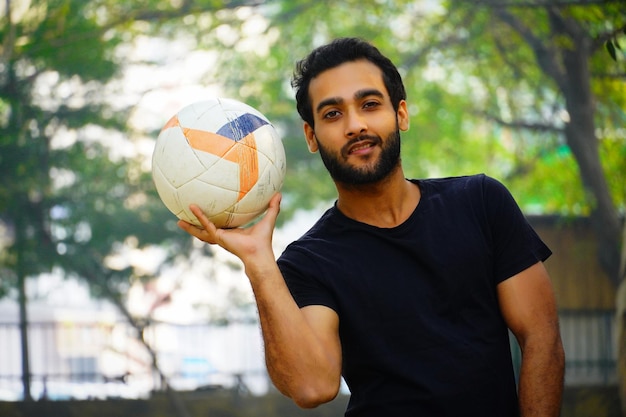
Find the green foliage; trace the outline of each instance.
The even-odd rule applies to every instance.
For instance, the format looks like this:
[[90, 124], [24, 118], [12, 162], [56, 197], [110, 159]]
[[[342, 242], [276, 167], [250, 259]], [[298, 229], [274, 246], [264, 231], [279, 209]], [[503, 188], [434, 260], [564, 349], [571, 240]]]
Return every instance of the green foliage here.
[[0, 271], [2, 275], [0, 297], [8, 294], [18, 277], [32, 276], [59, 267], [68, 276], [76, 276], [89, 280], [95, 293], [115, 298], [127, 285], [134, 271], [113, 269], [107, 266], [106, 258], [125, 245], [139, 248], [154, 244], [167, 244], [171, 251], [179, 251], [190, 243], [182, 234], [171, 233], [175, 228], [174, 219], [158, 199], [148, 173], [132, 158], [110, 158], [117, 141], [132, 142], [128, 135], [120, 136], [127, 128], [128, 109], [121, 109], [105, 97], [106, 83], [118, 75], [123, 63], [117, 52], [121, 41], [134, 36], [134, 17], [176, 18], [187, 13], [171, 6], [153, 15], [149, 5], [133, 4], [132, 10], [125, 6], [124, 14], [115, 14], [119, 2], [70, 0], [31, 0], [25, 8], [23, 2], [6, 2], [10, 12], [4, 13], [0, 27], [0, 41], [2, 45], [0, 87], [0, 176], [4, 179], [0, 187], [0, 226], [5, 233], [0, 241]]
[[604, 166], [608, 167], [607, 169], [611, 174], [607, 178], [613, 199], [618, 205], [626, 201], [626, 135], [626, 130], [622, 128], [621, 130], [616, 130], [612, 136], [608, 136], [603, 138], [600, 143], [600, 151]]
[[[100, 126], [102, 137], [126, 130], [126, 110], [113, 109], [101, 94], [107, 82], [120, 75], [127, 58], [118, 49], [140, 35], [193, 38], [195, 48], [219, 51], [217, 68], [207, 68], [207, 82], [222, 84], [229, 94], [258, 108], [270, 118], [283, 135], [288, 164], [282, 220], [296, 210], [334, 199], [335, 189], [317, 155], [311, 155], [306, 148], [289, 81], [295, 63], [316, 46], [338, 36], [359, 36], [372, 41], [398, 64], [407, 85], [411, 129], [403, 135], [403, 162], [409, 177], [446, 176], [483, 172], [506, 181], [524, 208], [543, 212], [588, 213], [590, 209], [582, 189], [579, 171], [563, 137], [565, 99], [524, 36], [497, 15], [503, 9], [531, 27], [536, 38], [549, 41], [550, 53], [563, 54], [575, 47], [577, 40], [566, 36], [551, 36], [554, 20], [544, 7], [491, 7], [491, 3], [388, 1], [270, 1], [254, 7], [242, 2], [167, 2], [160, 0], [132, 2], [61, 0], [33, 0], [25, 11], [14, 5], [11, 20], [5, 15], [0, 26], [4, 74], [0, 78], [0, 176], [12, 179], [0, 185], [0, 220], [11, 233], [0, 259], [8, 278], [18, 263], [31, 275], [58, 264], [77, 270], [88, 264], [101, 275], [116, 274], [122, 283], [129, 273], [102, 268], [105, 257], [129, 240], [140, 246], [172, 240], [173, 220], [157, 199], [147, 173], [130, 160], [110, 161], [107, 141], [88, 139], [87, 127]], [[576, 5], [560, 9], [564, 18], [572, 19], [600, 43], [599, 51], [588, 62], [594, 76], [590, 84], [596, 100], [596, 124], [599, 131], [602, 161], [616, 206], [624, 207], [624, 141], [619, 129], [624, 125], [626, 103], [620, 54], [623, 38], [623, 10], [612, 3], [601, 5]], [[610, 42], [618, 62], [604, 49]], [[69, 259], [81, 259], [83, 266], [65, 263]], [[70, 143], [58, 144], [59, 138], [69, 138]]]
[[[34, 7], [30, 7], [19, 27], [25, 29], [21, 35], [26, 37], [26, 42], [15, 49], [17, 55], [28, 58], [30, 62], [40, 71], [52, 68], [62, 76], [77, 76], [87, 80], [100, 80], [105, 81], [111, 78], [118, 67], [113, 60], [113, 50], [118, 44], [120, 40], [113, 37], [97, 22], [95, 15], [89, 13], [89, 3], [81, 0], [52, 0], [35, 2]], [[27, 32], [27, 27], [35, 30]]]

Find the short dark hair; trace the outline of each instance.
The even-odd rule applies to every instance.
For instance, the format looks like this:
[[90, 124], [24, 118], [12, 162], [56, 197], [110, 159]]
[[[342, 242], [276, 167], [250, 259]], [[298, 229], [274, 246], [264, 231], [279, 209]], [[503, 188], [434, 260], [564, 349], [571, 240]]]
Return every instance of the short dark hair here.
[[391, 100], [394, 110], [398, 110], [400, 101], [406, 99], [406, 91], [401, 77], [395, 65], [374, 46], [368, 42], [358, 38], [338, 38], [327, 44], [314, 49], [308, 56], [297, 62], [291, 84], [296, 93], [297, 110], [303, 120], [313, 127], [314, 125], [312, 105], [309, 94], [309, 88], [311, 80], [326, 70], [334, 68], [344, 63], [363, 59], [371, 62], [381, 69], [383, 76], [383, 81]]

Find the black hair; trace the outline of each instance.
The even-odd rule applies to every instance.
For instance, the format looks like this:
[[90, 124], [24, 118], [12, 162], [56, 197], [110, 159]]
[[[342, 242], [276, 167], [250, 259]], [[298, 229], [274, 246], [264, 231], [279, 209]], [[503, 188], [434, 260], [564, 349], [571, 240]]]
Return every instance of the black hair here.
[[311, 80], [326, 70], [334, 68], [344, 63], [360, 60], [366, 60], [374, 64], [381, 69], [383, 76], [383, 81], [391, 100], [394, 110], [398, 110], [400, 101], [406, 99], [406, 91], [401, 77], [395, 65], [374, 46], [368, 42], [358, 38], [338, 38], [327, 44], [314, 49], [308, 56], [297, 62], [291, 84], [296, 93], [297, 110], [303, 120], [313, 127], [314, 125], [312, 105], [309, 94], [309, 87]]

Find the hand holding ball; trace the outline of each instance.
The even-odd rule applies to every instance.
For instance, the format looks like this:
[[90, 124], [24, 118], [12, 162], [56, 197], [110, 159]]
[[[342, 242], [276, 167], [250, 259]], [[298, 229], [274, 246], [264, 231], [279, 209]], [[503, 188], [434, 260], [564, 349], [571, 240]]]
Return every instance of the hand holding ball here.
[[286, 170], [285, 154], [280, 136], [265, 116], [250, 106], [232, 99], [217, 98], [192, 104], [179, 111], [163, 128], [157, 139], [152, 161], [152, 175], [158, 193], [165, 206], [180, 219], [201, 226], [189, 208], [190, 204], [197, 204], [217, 228], [231, 228], [243, 225], [255, 219], [265, 211], [272, 196], [281, 190]]

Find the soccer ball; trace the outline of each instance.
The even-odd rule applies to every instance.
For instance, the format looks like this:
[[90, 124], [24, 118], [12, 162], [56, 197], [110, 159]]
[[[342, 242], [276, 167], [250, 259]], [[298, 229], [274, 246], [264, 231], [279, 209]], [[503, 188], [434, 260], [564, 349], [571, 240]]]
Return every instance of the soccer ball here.
[[265, 116], [250, 106], [233, 99], [216, 98], [195, 103], [183, 108], [167, 122], [157, 138], [152, 160], [152, 176], [159, 195], [166, 207], [179, 218], [195, 225], [201, 226], [189, 208], [190, 203], [198, 205], [209, 219], [219, 228], [234, 228], [249, 223], [265, 211], [272, 196], [282, 188], [286, 167], [285, 154], [280, 136]]

